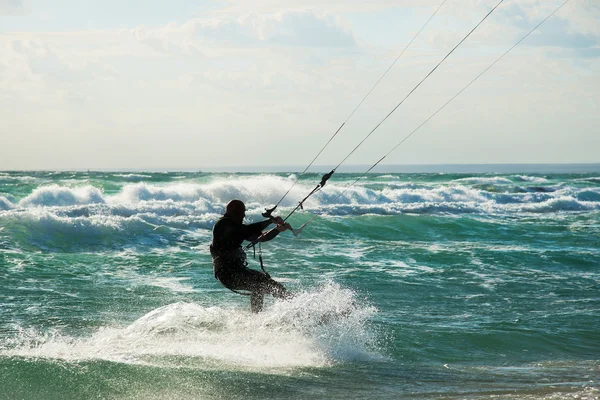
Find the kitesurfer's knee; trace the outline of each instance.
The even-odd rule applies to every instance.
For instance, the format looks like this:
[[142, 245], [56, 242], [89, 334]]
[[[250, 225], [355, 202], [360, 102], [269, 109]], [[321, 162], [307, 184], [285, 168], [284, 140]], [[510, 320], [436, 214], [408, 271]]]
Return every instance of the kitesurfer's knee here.
[[269, 291], [271, 295], [277, 298], [286, 300], [291, 298], [292, 294], [286, 290], [286, 288], [280, 283], [276, 281], [271, 279], [269, 282]]

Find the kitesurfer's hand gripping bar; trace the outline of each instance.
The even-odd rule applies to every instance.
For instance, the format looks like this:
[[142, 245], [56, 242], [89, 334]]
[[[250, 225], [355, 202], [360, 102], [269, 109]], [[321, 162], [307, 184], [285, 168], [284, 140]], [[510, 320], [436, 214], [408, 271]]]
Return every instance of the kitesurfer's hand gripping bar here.
[[265, 212], [263, 213], [262, 214], [263, 217], [268, 219], [272, 221], [274, 220], [274, 217], [272, 216], [272, 212], [276, 210], [277, 206], [276, 204], [275, 206], [269, 209], [265, 208]]

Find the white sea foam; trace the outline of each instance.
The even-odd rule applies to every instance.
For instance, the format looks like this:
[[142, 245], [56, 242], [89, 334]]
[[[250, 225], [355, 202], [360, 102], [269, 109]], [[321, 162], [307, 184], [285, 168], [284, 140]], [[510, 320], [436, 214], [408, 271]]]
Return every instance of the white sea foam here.
[[538, 213], [543, 212], [570, 211], [600, 210], [600, 202], [580, 201], [570, 196], [559, 196], [561, 197], [554, 198], [538, 203], [531, 203], [520, 206], [521, 211], [534, 212]]
[[379, 261], [377, 262], [363, 262], [364, 265], [370, 267], [371, 271], [382, 272], [397, 277], [406, 277], [416, 275], [422, 275], [440, 272], [430, 267], [422, 265], [410, 265], [402, 261], [394, 260], [387, 260], [384, 262]]
[[[191, 278], [181, 277], [159, 277], [149, 276], [142, 282], [151, 286], [160, 287], [175, 292], [186, 293], [190, 293], [195, 291], [192, 285], [184, 282], [189, 280]], [[137, 279], [140, 281], [140, 278]]]
[[174, 303], [153, 310], [128, 326], [102, 328], [89, 337], [74, 337], [26, 332], [16, 339], [13, 345], [0, 351], [0, 355], [49, 358], [75, 362], [92, 359], [100, 359], [128, 363], [162, 365], [175, 362], [173, 356], [179, 357], [179, 362], [191, 364], [203, 368], [208, 368], [212, 365], [227, 365], [244, 368], [274, 370], [297, 367], [324, 366], [337, 362], [377, 359], [381, 358], [374, 348], [376, 337], [369, 327], [368, 320], [376, 310], [372, 306], [359, 304], [354, 293], [335, 284], [330, 283], [321, 288], [300, 293], [288, 301], [276, 302], [261, 313], [253, 314], [245, 308], [214, 306], [208, 307], [193, 303]]
[[[216, 179], [212, 182], [201, 184], [183, 182], [165, 185], [156, 185], [144, 183], [130, 184], [124, 186], [121, 192], [107, 200], [111, 204], [135, 204], [141, 202], [151, 202], [155, 201], [164, 202], [175, 202], [200, 203], [208, 207], [215, 203], [221, 213], [225, 203], [234, 198], [244, 199], [250, 209], [254, 203], [258, 207], [264, 207], [264, 204], [275, 204], [293, 183], [290, 179], [280, 177], [264, 175], [266, 176], [234, 177]], [[298, 199], [305, 189], [300, 189], [292, 191], [289, 197]], [[289, 198], [287, 202], [283, 202], [284, 206], [294, 204]]]
[[515, 180], [524, 182], [541, 183], [549, 183], [548, 179], [542, 177], [536, 176], [518, 175], [514, 177]]
[[117, 174], [113, 175], [115, 176], [127, 179], [128, 180], [140, 180], [152, 178], [152, 175], [144, 174], [129, 173], [127, 174]]
[[[249, 176], [218, 176], [208, 183], [185, 182], [167, 183], [131, 183], [124, 185], [118, 193], [109, 195], [92, 186], [72, 187], [54, 185], [40, 187], [16, 204], [6, 197], [0, 197], [0, 211], [6, 211], [10, 213], [18, 207], [26, 213], [41, 209], [55, 216], [53, 223], [77, 226], [84, 231], [103, 225], [116, 229], [129, 229], [137, 224], [146, 224], [153, 229], [163, 227], [178, 229], [210, 229], [215, 220], [223, 214], [225, 204], [234, 197], [246, 201], [248, 222], [258, 220], [264, 208], [276, 204], [291, 185], [294, 179], [271, 175], [253, 175]], [[386, 185], [382, 187], [354, 186], [349, 188], [343, 183], [332, 181], [324, 188], [306, 201], [304, 207], [307, 211], [335, 216], [375, 214], [390, 215], [405, 213], [493, 213], [518, 212], [545, 213], [555, 211], [576, 211], [595, 210], [600, 208], [600, 194], [597, 188], [577, 188], [566, 186], [552, 192], [537, 192], [499, 193], [469, 185], [475, 183], [505, 184], [511, 182], [503, 177], [462, 178], [444, 185], [403, 183]], [[299, 182], [281, 204], [279, 212], [284, 213], [296, 205], [295, 201], [306, 195], [314, 186], [305, 182]], [[89, 218], [93, 221], [86, 222], [75, 218]]]
[[454, 202], [458, 203], [465, 202], [486, 202], [494, 199], [487, 192], [458, 185], [459, 186], [435, 187], [414, 189], [412, 188], [388, 188], [378, 191], [361, 187], [355, 187], [348, 190], [340, 186], [332, 185], [327, 192], [320, 192], [315, 196], [321, 203], [332, 204], [374, 205], [397, 204], [426, 203], [431, 203]]
[[510, 179], [502, 177], [470, 177], [468, 178], [461, 178], [453, 180], [452, 182], [464, 184], [476, 184], [481, 185], [490, 184], [495, 185], [510, 184], [514, 184]]
[[600, 183], [600, 177], [588, 177], [584, 178], [579, 178], [573, 180], [575, 181], [584, 181], [591, 182]]
[[186, 202], [193, 203], [201, 198], [201, 190], [199, 185], [182, 183], [172, 184], [165, 186], [154, 185], [145, 183], [138, 183], [136, 184], [128, 184], [123, 187], [120, 193], [110, 199], [110, 204], [133, 204], [141, 202], [155, 201]]
[[5, 211], [14, 208], [14, 206], [11, 201], [7, 198], [3, 196], [0, 196], [0, 211]]
[[600, 389], [593, 387], [585, 387], [581, 389], [565, 390], [563, 391], [558, 388], [554, 392], [548, 393], [549, 389], [547, 388], [543, 388], [535, 390], [530, 389], [525, 393], [519, 393], [517, 390], [515, 394], [495, 394], [488, 397], [491, 400], [565, 400], [598, 400], [600, 397]]
[[55, 206], [68, 206], [104, 203], [104, 198], [102, 192], [98, 189], [92, 186], [87, 186], [71, 188], [57, 185], [50, 185], [35, 189], [32, 194], [23, 199], [19, 204], [23, 207], [34, 207], [38, 206], [42, 207]]

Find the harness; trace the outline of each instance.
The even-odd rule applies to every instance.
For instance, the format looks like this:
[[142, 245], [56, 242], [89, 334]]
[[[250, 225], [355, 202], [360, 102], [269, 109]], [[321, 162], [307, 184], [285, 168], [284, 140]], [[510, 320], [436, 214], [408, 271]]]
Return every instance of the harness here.
[[[221, 264], [220, 268], [223, 268], [222, 263], [228, 263], [235, 267], [241, 266], [242, 268], [246, 268], [248, 264], [247, 260], [247, 256], [245, 252], [241, 247], [225, 252], [220, 252], [215, 249], [211, 243], [210, 248], [210, 253], [213, 258], [213, 262], [215, 278], [219, 280], [216, 273], [217, 271], [217, 264]], [[271, 278], [270, 274], [265, 270], [264, 265], [261, 246], [259, 241], [259, 260], [262, 272], [270, 279]], [[231, 291], [238, 294], [246, 296], [251, 296], [251, 293], [243, 292], [224, 286]], [[256, 259], [256, 250], [253, 246], [254, 254], [253, 254]]]

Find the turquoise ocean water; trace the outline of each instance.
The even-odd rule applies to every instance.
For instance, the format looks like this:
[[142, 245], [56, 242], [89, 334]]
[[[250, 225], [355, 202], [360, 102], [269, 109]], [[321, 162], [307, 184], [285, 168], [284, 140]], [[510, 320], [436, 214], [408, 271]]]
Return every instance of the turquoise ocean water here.
[[[289, 232], [262, 246], [267, 270], [297, 295], [287, 302], [268, 301], [267, 309], [257, 316], [250, 313], [247, 298], [228, 291], [213, 279], [208, 247], [212, 226], [232, 197], [246, 201], [248, 222], [259, 220], [262, 209], [276, 203], [297, 176], [272, 173], [0, 172], [0, 399], [310, 399], [333, 398], [392, 399], [595, 399], [600, 397], [600, 173], [377, 173], [342, 192], [358, 175], [338, 174], [289, 221], [296, 227], [316, 213], [320, 214], [297, 239]], [[279, 209], [282, 216], [318, 183], [320, 174], [304, 174]]]

